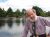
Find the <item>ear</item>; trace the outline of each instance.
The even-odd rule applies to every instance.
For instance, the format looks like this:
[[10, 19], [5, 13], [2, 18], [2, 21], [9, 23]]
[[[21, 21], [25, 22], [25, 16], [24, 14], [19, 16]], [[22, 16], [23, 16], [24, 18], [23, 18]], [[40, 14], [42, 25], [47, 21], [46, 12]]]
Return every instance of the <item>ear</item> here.
[[36, 13], [36, 10], [34, 9], [31, 10], [35, 13]]

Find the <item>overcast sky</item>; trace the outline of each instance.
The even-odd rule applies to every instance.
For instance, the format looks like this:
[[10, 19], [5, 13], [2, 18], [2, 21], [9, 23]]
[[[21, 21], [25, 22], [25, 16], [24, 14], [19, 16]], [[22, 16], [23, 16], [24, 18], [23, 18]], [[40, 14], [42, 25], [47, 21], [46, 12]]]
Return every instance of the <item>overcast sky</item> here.
[[10, 6], [15, 12], [16, 9], [20, 9], [20, 10], [24, 8], [26, 9], [31, 8], [33, 7], [31, 6], [37, 6], [41, 8], [45, 11], [50, 11], [50, 0], [0, 0], [0, 7], [5, 9], [6, 11]]

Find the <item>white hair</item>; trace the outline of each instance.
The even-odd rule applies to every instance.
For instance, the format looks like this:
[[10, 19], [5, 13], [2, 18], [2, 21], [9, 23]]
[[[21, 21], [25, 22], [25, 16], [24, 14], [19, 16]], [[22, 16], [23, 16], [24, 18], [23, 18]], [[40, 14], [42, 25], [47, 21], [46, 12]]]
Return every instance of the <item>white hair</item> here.
[[35, 14], [36, 12], [36, 10], [35, 9], [29, 9], [24, 12], [27, 14], [29, 10], [32, 10]]

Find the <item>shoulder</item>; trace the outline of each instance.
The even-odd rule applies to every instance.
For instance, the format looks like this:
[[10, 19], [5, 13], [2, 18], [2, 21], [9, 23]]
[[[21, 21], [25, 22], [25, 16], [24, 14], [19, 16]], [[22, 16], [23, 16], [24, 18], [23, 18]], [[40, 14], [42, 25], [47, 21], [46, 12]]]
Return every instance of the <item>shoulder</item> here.
[[42, 21], [47, 22], [45, 21], [49, 22], [50, 22], [50, 21], [46, 19], [46, 17], [39, 16], [39, 19]]
[[44, 17], [40, 16], [37, 17], [42, 20], [46, 20]]
[[44, 18], [46, 17], [38, 16], [38, 19], [41, 21], [48, 21]]

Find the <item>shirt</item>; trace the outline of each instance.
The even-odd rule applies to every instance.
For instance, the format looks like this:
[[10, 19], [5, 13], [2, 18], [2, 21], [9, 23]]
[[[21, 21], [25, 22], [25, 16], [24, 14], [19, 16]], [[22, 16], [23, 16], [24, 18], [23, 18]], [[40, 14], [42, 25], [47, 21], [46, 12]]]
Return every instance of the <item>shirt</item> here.
[[[46, 27], [44, 26], [49, 26], [50, 28], [50, 21], [47, 20], [42, 17], [38, 16], [36, 22], [35, 20], [36, 29], [36, 33], [39, 35], [45, 34], [46, 32]], [[23, 36], [21, 37], [27, 37], [28, 32], [30, 29], [30, 33], [33, 33], [32, 26], [33, 23], [28, 20], [24, 23], [25, 27], [23, 32]]]

